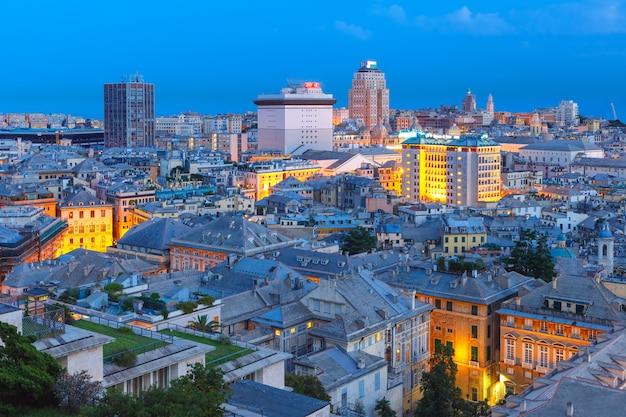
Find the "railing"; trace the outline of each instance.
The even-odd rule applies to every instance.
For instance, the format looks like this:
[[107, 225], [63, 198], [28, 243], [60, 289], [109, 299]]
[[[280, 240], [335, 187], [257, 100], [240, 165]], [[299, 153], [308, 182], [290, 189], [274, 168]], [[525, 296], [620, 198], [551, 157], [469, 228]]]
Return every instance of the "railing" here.
[[22, 322], [22, 332], [24, 336], [34, 336], [38, 339], [53, 337], [65, 333], [65, 317], [63, 308], [56, 308], [46, 305], [41, 313], [37, 308], [31, 312], [30, 315], [23, 317]]
[[[606, 327], [613, 328], [613, 322], [607, 319], [603, 319], [565, 312], [546, 308], [538, 308], [519, 305], [511, 303], [501, 305], [501, 309], [506, 309], [535, 314], [542, 317], [545, 316], [548, 321], [551, 318], [561, 318], [573, 321], [573, 323], [578, 322], [601, 325]], [[503, 324], [510, 327], [514, 327], [510, 324], [507, 324], [505, 319]]]
[[218, 342], [222, 343], [224, 337], [227, 337], [230, 343], [237, 346], [242, 348], [256, 351], [260, 348], [255, 345], [250, 343], [232, 339], [226, 335], [222, 333], [210, 333], [201, 331], [175, 324], [167, 323], [161, 323], [156, 326], [157, 331], [167, 329], [184, 333], [191, 335], [207, 338]]

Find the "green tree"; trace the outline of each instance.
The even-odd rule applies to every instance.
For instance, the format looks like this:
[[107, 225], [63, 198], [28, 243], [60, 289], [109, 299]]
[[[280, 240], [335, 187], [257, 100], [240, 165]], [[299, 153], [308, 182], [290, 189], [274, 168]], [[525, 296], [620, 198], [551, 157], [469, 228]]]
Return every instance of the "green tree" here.
[[206, 367], [199, 363], [194, 363], [187, 374], [172, 381], [169, 389], [153, 386], [134, 395], [126, 395], [115, 389], [111, 389], [106, 392], [95, 407], [85, 410], [89, 417], [151, 417], [174, 416], [199, 417], [213, 417], [224, 416], [221, 406], [227, 399], [229, 390], [223, 379], [223, 372], [218, 368]]
[[183, 302], [179, 302], [177, 306], [184, 314], [188, 314], [192, 313], [197, 306], [197, 304], [193, 302], [189, 301], [185, 301]]
[[212, 320], [210, 322], [207, 315], [198, 315], [195, 319], [188, 322], [190, 328], [198, 331], [207, 332], [214, 332], [219, 328], [219, 324]]
[[113, 302], [117, 302], [118, 301], [120, 296], [123, 295], [123, 287], [121, 284], [117, 283], [111, 283], [106, 285], [103, 289], [108, 294], [109, 300]]
[[370, 251], [372, 249], [377, 247], [377, 238], [366, 229], [362, 227], [358, 227], [350, 231], [344, 238], [341, 247], [342, 250], [351, 254], [357, 254]]
[[378, 417], [396, 417], [396, 412], [391, 408], [389, 400], [387, 400], [384, 396], [383, 398], [379, 400], [376, 404], [375, 408], [374, 408], [378, 415]]
[[450, 346], [444, 345], [437, 345], [433, 356], [430, 360], [431, 371], [423, 373], [422, 382], [420, 389], [423, 395], [418, 403], [415, 412], [415, 417], [453, 417], [460, 416], [465, 406], [465, 402], [461, 396], [461, 390], [455, 384], [457, 368], [453, 358], [454, 352]]
[[509, 257], [502, 259], [506, 266], [507, 271], [514, 271], [524, 275], [541, 279], [549, 283], [556, 275], [555, 265], [552, 259], [547, 243], [547, 236], [542, 236], [538, 238], [535, 230], [524, 229]]
[[86, 370], [81, 371], [73, 374], [70, 374], [65, 371], [60, 375], [55, 384], [54, 389], [55, 395], [59, 402], [62, 409], [67, 412], [76, 412], [80, 407], [93, 405], [96, 398], [102, 390], [102, 384], [98, 381], [92, 381], [90, 376]]
[[7, 416], [18, 415], [24, 407], [41, 408], [58, 404], [54, 395], [54, 387], [57, 377], [62, 373], [62, 368], [52, 356], [38, 351], [32, 344], [32, 340], [19, 334], [16, 327], [0, 321], [0, 338], [5, 345], [0, 347], [0, 397], [0, 415]]
[[330, 397], [326, 392], [320, 381], [317, 377], [310, 375], [299, 375], [288, 373], [286, 377], [285, 385], [292, 387], [294, 392], [314, 398], [316, 398], [325, 401], [330, 401]]

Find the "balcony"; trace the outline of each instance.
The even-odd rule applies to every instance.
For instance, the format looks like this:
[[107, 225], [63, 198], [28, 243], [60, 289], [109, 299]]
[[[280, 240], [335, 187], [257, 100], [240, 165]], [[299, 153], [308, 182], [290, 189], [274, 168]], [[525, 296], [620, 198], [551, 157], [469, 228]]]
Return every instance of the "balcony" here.
[[522, 366], [524, 369], [528, 369], [533, 370], [534, 368], [534, 364], [532, 363], [522, 362]]
[[516, 363], [515, 359], [505, 359], [504, 361], [505, 365], [507, 365], [514, 366]]

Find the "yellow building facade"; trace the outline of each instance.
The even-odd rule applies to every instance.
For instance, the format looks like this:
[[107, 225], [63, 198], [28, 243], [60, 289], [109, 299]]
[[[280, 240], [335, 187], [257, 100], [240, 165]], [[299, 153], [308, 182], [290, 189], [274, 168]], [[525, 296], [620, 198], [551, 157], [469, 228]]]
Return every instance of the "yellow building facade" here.
[[461, 218], [453, 216], [443, 216], [444, 227], [442, 240], [443, 248], [443, 255], [448, 256], [462, 255], [466, 252], [475, 247], [480, 246], [485, 244], [487, 240], [487, 232], [481, 217], [477, 217]]
[[61, 253], [64, 254], [79, 248], [101, 252], [106, 252], [106, 248], [113, 244], [112, 231], [113, 207], [109, 204], [90, 195], [87, 191], [82, 190], [69, 195], [58, 205], [59, 217], [67, 223], [67, 228], [63, 236], [62, 242]]

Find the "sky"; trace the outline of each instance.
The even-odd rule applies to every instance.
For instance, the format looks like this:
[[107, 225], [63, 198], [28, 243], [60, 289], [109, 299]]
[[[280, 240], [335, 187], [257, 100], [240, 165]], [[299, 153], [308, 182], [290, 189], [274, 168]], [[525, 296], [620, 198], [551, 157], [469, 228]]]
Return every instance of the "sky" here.
[[103, 115], [103, 84], [120, 81], [123, 74], [142, 74], [146, 82], [154, 83], [156, 116], [192, 111], [207, 114], [255, 111], [254, 99], [260, 94], [279, 93], [290, 79], [319, 81], [325, 93], [334, 94], [338, 107], [346, 106], [353, 76], [361, 61], [375, 60], [386, 77], [391, 109], [411, 109], [459, 104], [469, 88], [476, 96], [479, 108], [485, 108], [488, 94], [492, 93], [496, 110], [523, 111], [558, 105], [562, 99], [578, 102], [580, 114], [612, 119], [612, 102], [621, 121], [626, 119], [626, 1], [596, 0], [568, 1], [555, 0], [463, 1], [368, 0], [266, 1], [187, 0], [183, 2], [152, 0], [32, 0], [3, 2], [0, 23], [2, 51], [0, 62], [0, 113], [21, 112], [64, 113], [102, 119]]

